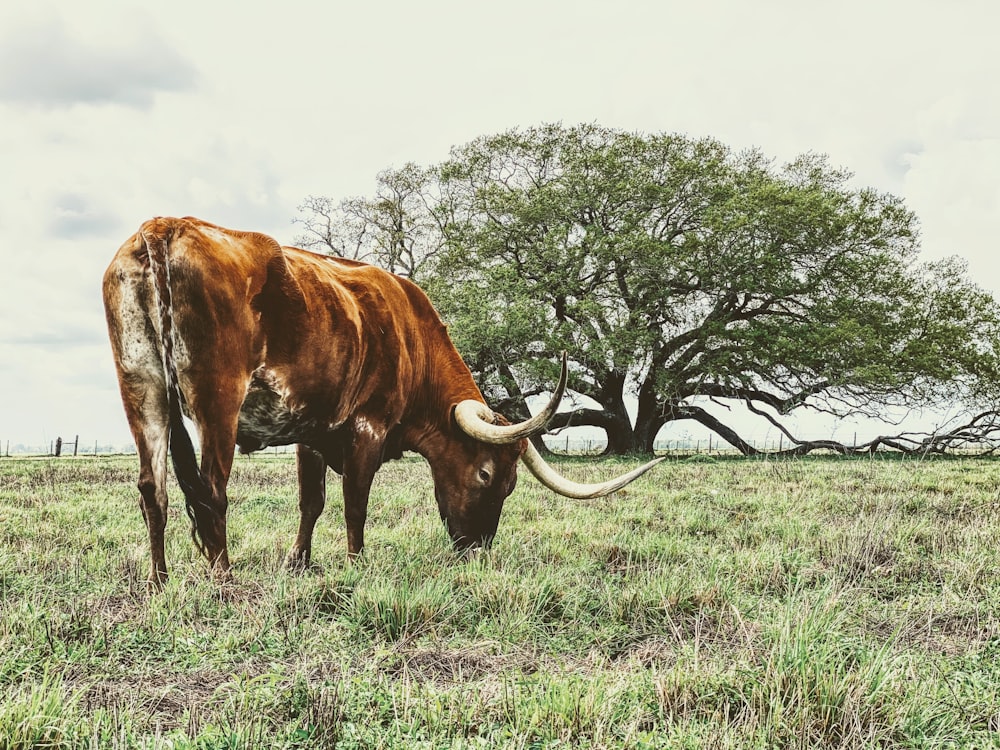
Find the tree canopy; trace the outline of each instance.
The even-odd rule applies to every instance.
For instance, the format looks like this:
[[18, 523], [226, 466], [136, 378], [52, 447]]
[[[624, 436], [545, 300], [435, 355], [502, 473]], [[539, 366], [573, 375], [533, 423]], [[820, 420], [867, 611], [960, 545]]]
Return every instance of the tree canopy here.
[[[735, 153], [716, 140], [671, 134], [646, 135], [599, 127], [550, 125], [486, 136], [453, 150], [447, 162], [423, 170], [412, 165], [380, 174], [377, 198], [347, 201], [325, 215], [307, 202], [305, 226], [324, 215], [342, 220], [331, 224], [382, 249], [369, 255], [424, 285], [451, 328], [452, 336], [494, 407], [522, 417], [526, 398], [552, 384], [560, 351], [567, 351], [571, 365], [570, 388], [598, 406], [579, 405], [556, 416], [553, 426], [591, 425], [607, 431], [609, 452], [650, 452], [662, 425], [678, 419], [696, 419], [746, 454], [755, 450], [731, 427], [704, 408], [704, 399], [739, 403], [780, 429], [803, 451], [821, 444], [792, 435], [780, 422], [792, 409], [807, 408], [839, 415], [881, 416], [887, 407], [985, 398], [997, 382], [998, 307], [990, 295], [972, 284], [959, 260], [920, 262], [917, 219], [896, 196], [850, 186], [851, 175], [830, 165], [825, 156], [808, 153], [781, 167], [756, 150]], [[342, 255], [362, 244], [331, 241], [314, 231], [310, 240]], [[634, 424], [625, 409], [629, 398], [639, 403]]]

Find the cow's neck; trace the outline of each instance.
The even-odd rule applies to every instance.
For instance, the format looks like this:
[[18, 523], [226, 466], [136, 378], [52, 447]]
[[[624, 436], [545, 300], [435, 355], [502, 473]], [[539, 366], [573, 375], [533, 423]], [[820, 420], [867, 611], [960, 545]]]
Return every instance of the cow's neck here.
[[455, 350], [452, 356], [441, 360], [447, 363], [428, 374], [421, 396], [417, 401], [417, 408], [413, 410], [403, 426], [403, 448], [419, 453], [433, 464], [438, 458], [454, 451], [455, 445], [463, 439], [463, 434], [454, 421], [453, 414], [454, 407], [462, 401], [471, 399], [486, 403], [468, 368]]

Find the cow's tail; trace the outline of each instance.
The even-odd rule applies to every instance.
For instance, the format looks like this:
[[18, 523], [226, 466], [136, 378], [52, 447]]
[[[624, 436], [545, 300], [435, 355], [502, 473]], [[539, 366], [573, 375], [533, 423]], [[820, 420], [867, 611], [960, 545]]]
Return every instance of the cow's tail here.
[[196, 508], [200, 507], [212, 512], [211, 489], [199, 467], [191, 438], [184, 423], [181, 405], [181, 394], [174, 350], [175, 339], [169, 262], [167, 258], [173, 227], [161, 220], [144, 226], [141, 232], [148, 254], [152, 276], [157, 295], [162, 357], [166, 385], [169, 423], [169, 447], [175, 475], [184, 495], [186, 511], [191, 523], [191, 536], [200, 553], [207, 557], [207, 551], [199, 529]]

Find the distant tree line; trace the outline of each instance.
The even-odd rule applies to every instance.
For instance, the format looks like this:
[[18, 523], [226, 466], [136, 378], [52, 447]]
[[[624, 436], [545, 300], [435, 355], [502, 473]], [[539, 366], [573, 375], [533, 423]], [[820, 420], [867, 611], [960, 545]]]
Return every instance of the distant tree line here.
[[[964, 440], [974, 434], [991, 450], [996, 431], [1000, 309], [991, 295], [972, 282], [958, 257], [928, 263], [919, 258], [918, 220], [897, 196], [851, 185], [851, 175], [811, 152], [780, 166], [757, 150], [735, 152], [716, 140], [672, 134], [642, 134], [589, 125], [547, 125], [486, 136], [452, 149], [449, 159], [433, 166], [408, 165], [379, 173], [374, 196], [341, 200], [309, 196], [300, 208], [297, 243], [337, 255], [365, 260], [411, 278], [428, 290], [491, 405], [515, 419], [527, 416], [527, 400], [553, 384], [560, 351], [569, 352], [571, 391], [580, 398], [553, 420], [553, 427], [594, 426], [607, 432], [609, 453], [649, 453], [662, 426], [676, 420], [695, 420], [747, 455], [758, 451], [731, 426], [704, 407], [708, 402], [745, 408], [783, 434], [793, 454], [824, 447], [846, 453], [888, 447], [911, 452], [948, 450], [949, 434], [886, 436], [858, 447], [794, 435], [782, 419], [801, 408], [838, 416], [883, 417], [891, 408], [961, 403], [982, 408], [956, 429]], [[634, 423], [625, 410], [630, 397], [639, 404]]]

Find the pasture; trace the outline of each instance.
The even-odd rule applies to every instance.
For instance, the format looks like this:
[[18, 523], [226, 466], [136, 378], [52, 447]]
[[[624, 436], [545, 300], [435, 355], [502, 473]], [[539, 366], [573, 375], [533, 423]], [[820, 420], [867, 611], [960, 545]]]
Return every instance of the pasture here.
[[[525, 471], [507, 503], [493, 550], [468, 562], [456, 560], [437, 513], [427, 464], [412, 458], [383, 466], [372, 492], [365, 555], [348, 565], [339, 484], [331, 474], [328, 507], [316, 530], [315, 569], [296, 576], [282, 566], [297, 520], [293, 457], [238, 457], [230, 486], [230, 538], [236, 582], [215, 586], [191, 543], [181, 495], [173, 483], [167, 544], [171, 579], [160, 595], [146, 594], [147, 538], [138, 507], [135, 457], [0, 461], [0, 747], [132, 748], [545, 748], [1000, 747], [1000, 462], [986, 459], [917, 460], [812, 458], [794, 461], [713, 459], [668, 461], [609, 499], [571, 502], [543, 489]], [[574, 479], [597, 480], [634, 463], [559, 460], [559, 469]]]

